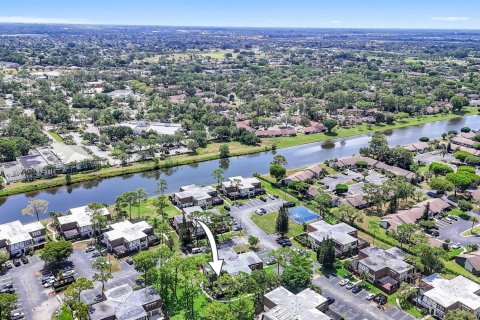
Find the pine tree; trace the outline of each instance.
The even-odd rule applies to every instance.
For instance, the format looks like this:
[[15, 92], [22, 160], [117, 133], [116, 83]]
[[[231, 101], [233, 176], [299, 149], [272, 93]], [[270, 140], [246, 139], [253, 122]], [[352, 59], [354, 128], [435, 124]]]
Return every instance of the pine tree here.
[[280, 234], [282, 238], [285, 234], [287, 234], [289, 230], [289, 220], [287, 209], [283, 207], [281, 207], [278, 214], [276, 222], [276, 232]]

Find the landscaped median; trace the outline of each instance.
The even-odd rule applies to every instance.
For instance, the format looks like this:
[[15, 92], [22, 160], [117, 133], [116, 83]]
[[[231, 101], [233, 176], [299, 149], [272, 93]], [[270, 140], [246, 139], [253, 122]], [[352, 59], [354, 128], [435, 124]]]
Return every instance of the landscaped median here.
[[[332, 133], [321, 133], [308, 135], [302, 134], [298, 134], [294, 137], [288, 137], [266, 138], [257, 146], [249, 146], [243, 145], [237, 142], [229, 142], [230, 157], [252, 154], [272, 150], [274, 145], [278, 148], [285, 148], [310, 143], [318, 142], [387, 130], [417, 125], [432, 122], [446, 120], [466, 116], [479, 114], [477, 108], [469, 108], [460, 112], [454, 113], [434, 115], [426, 115], [409, 118], [403, 118], [390, 125], [386, 124], [382, 125], [364, 124], [349, 128], [338, 128]], [[126, 167], [118, 166], [104, 168], [98, 171], [78, 173], [70, 175], [72, 184], [94, 180], [166, 168], [220, 159], [219, 148], [222, 143], [213, 143], [204, 148], [199, 148], [196, 155], [183, 155], [173, 156], [165, 160], [156, 162], [151, 160], [147, 161], [134, 163]], [[0, 197], [5, 196], [34, 191], [66, 185], [65, 175], [63, 174], [51, 179], [40, 179], [30, 182], [16, 182], [5, 186], [0, 192]]]

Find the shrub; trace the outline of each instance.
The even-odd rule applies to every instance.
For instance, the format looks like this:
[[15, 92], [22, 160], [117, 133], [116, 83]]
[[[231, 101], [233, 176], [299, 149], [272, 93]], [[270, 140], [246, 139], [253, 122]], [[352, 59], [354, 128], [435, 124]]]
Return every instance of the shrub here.
[[337, 194], [340, 194], [348, 192], [348, 185], [344, 184], [337, 184], [335, 188]]
[[428, 142], [430, 140], [429, 137], [424, 137], [426, 136], [419, 138], [419, 141], [424, 142]]

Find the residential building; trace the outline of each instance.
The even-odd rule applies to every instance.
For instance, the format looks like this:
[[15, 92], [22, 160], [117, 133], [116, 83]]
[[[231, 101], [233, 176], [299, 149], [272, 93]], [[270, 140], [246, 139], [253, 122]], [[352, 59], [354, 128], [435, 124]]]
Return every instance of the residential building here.
[[226, 181], [222, 182], [220, 187], [223, 194], [224, 194], [231, 199], [246, 198], [254, 197], [261, 194], [265, 194], [265, 190], [262, 188], [261, 183], [257, 178], [253, 177], [248, 178], [244, 178], [240, 176], [231, 177]]
[[416, 143], [415, 143], [403, 146], [403, 148], [409, 151], [414, 152], [422, 153], [429, 150], [429, 144], [426, 142], [418, 142]]
[[424, 217], [426, 208], [428, 203], [428, 216], [431, 217], [437, 216], [445, 211], [450, 208], [450, 204], [439, 197], [435, 199], [429, 199], [421, 202], [409, 209], [401, 210], [395, 213], [384, 216], [380, 221], [380, 226], [388, 230], [395, 230], [399, 225], [406, 224], [414, 224]]
[[161, 311], [162, 303], [161, 298], [152, 287], [146, 287], [135, 291], [129, 284], [124, 284], [105, 291], [102, 295], [103, 301], [93, 304], [89, 308], [89, 320], [145, 320], [153, 317], [159, 320], [164, 319]]
[[264, 312], [260, 315], [260, 320], [330, 320], [331, 318], [324, 313], [328, 310], [328, 302], [326, 298], [309, 288], [306, 289], [297, 294], [294, 294], [288, 290], [281, 286], [265, 294], [263, 298]]
[[355, 254], [359, 247], [359, 242], [361, 247], [369, 244], [358, 238], [356, 229], [343, 222], [333, 225], [330, 224], [322, 220], [320, 220], [308, 225], [307, 230], [308, 239], [311, 245], [312, 249], [316, 250], [316, 249], [321, 243], [327, 239], [332, 239], [334, 244], [335, 250], [337, 255]]
[[0, 250], [5, 250], [12, 256], [27, 254], [31, 250], [41, 246], [46, 242], [45, 233], [46, 235], [45, 228], [40, 222], [35, 222], [23, 225], [20, 221], [16, 220], [16, 221], [11, 222], [0, 225]]
[[[255, 252], [251, 251], [246, 252], [238, 254], [232, 250], [219, 250], [219, 259], [223, 259], [224, 261], [222, 269], [222, 273], [227, 273], [233, 277], [241, 272], [249, 274], [254, 270], [263, 269], [263, 262], [259, 256]], [[209, 265], [206, 265], [204, 271], [209, 276], [211, 283], [217, 279], [216, 275], [213, 271]]]
[[446, 279], [437, 274], [434, 274], [422, 279], [419, 286], [420, 290], [420, 295], [416, 302], [428, 309], [429, 313], [441, 319], [443, 319], [448, 311], [458, 309], [462, 309], [470, 312], [480, 318], [480, 285], [462, 276], [458, 276], [452, 279]]
[[194, 184], [181, 187], [179, 192], [177, 192], [170, 196], [171, 201], [180, 208], [184, 208], [194, 206], [199, 206], [205, 209], [206, 207], [223, 203], [223, 199], [218, 196], [218, 191], [210, 186], [198, 186]]
[[414, 267], [405, 261], [405, 256], [403, 251], [398, 248], [394, 247], [387, 250], [374, 246], [370, 246], [359, 251], [358, 255], [358, 259], [353, 265], [358, 274], [366, 274], [368, 280], [389, 294], [395, 291], [400, 285], [402, 281], [411, 281], [414, 276]]
[[118, 223], [111, 224], [108, 231], [103, 234], [103, 241], [107, 247], [115, 256], [120, 257], [136, 252], [143, 249], [147, 249], [151, 245], [159, 244], [159, 238], [154, 234], [153, 229], [147, 222], [143, 221], [135, 223], [126, 220]]
[[92, 210], [88, 206], [84, 206], [80, 207], [74, 208], [69, 209], [66, 215], [56, 217], [59, 224], [60, 230], [66, 239], [70, 239], [79, 237], [82, 238], [86, 238], [94, 236], [94, 232], [95, 232], [92, 220], [92, 216], [97, 212], [99, 214], [105, 216], [108, 221], [111, 217], [111, 215], [107, 208], [101, 208], [96, 210]]
[[287, 185], [292, 182], [305, 182], [309, 181], [313, 179], [318, 179], [321, 175], [324, 170], [321, 166], [317, 165], [314, 165], [293, 174], [287, 177], [283, 180], [283, 183]]
[[476, 251], [474, 252], [466, 253], [459, 255], [455, 258], [456, 263], [460, 265], [469, 271], [473, 274], [477, 276], [480, 276], [480, 251]]
[[136, 134], [139, 135], [144, 132], [148, 132], [152, 131], [158, 134], [163, 135], [174, 135], [178, 132], [182, 130], [181, 124], [171, 123], [152, 122], [148, 121], [126, 121], [128, 122], [123, 122], [118, 125], [123, 126], [127, 126], [133, 129]]

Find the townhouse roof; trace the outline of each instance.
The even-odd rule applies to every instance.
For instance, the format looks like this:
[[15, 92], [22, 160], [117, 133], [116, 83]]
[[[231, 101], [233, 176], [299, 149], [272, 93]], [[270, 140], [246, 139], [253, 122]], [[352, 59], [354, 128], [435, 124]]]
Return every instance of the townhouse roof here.
[[477, 310], [480, 309], [480, 285], [462, 276], [458, 276], [452, 279], [446, 279], [436, 274], [434, 274], [421, 280], [434, 288], [425, 292], [424, 296], [428, 297], [446, 309], [456, 303], [460, 303], [473, 310]]
[[231, 177], [227, 179], [227, 181], [222, 182], [222, 186], [226, 187], [226, 188], [230, 187], [235, 186], [236, 181], [238, 181], [238, 187], [241, 188], [252, 188], [256, 187], [253, 185], [257, 185], [261, 183], [260, 182], [257, 178], [253, 177], [243, 178], [245, 177], [239, 176], [234, 176], [236, 177]]
[[363, 195], [356, 195], [352, 196], [349, 196], [344, 198], [339, 201], [344, 204], [354, 206], [352, 207], [358, 208], [367, 205], [367, 201], [364, 199]]
[[111, 230], [104, 233], [105, 237], [110, 241], [113, 241], [119, 239], [124, 239], [128, 242], [130, 242], [141, 239], [147, 237], [145, 231], [152, 228], [146, 221], [141, 221], [134, 224], [127, 220], [124, 221], [115, 223], [110, 225]]
[[263, 262], [257, 254], [252, 251], [242, 253], [235, 256], [231, 256], [225, 257], [224, 261], [223, 270], [232, 276], [233, 276], [241, 272], [244, 272], [249, 274], [253, 271], [250, 268], [250, 266], [261, 263]]
[[281, 286], [265, 294], [265, 298], [269, 300], [275, 304], [275, 307], [264, 313], [270, 318], [268, 319], [277, 320], [327, 320], [331, 318], [316, 308], [322, 305], [328, 300], [308, 287], [296, 295]]
[[76, 223], [78, 227], [83, 227], [88, 226], [92, 224], [91, 219], [94, 213], [97, 212], [102, 215], [107, 217], [111, 213], [105, 208], [101, 208], [97, 210], [92, 210], [87, 206], [83, 206], [81, 207], [73, 208], [69, 209], [66, 215], [60, 216], [57, 218], [60, 224], [63, 225], [71, 223]]
[[345, 245], [357, 241], [357, 238], [349, 234], [356, 231], [356, 229], [343, 222], [333, 225], [330, 224], [322, 220], [317, 221], [308, 225], [316, 230], [308, 233], [309, 236], [321, 242], [328, 238], [332, 239], [336, 242]]
[[465, 253], [457, 256], [457, 257], [466, 259], [467, 260], [468, 260], [475, 270], [480, 270], [480, 251], [474, 251], [476, 252]]
[[358, 262], [364, 265], [375, 272], [383, 269], [388, 268], [398, 273], [402, 273], [413, 268], [411, 265], [404, 261], [404, 252], [398, 248], [394, 247], [387, 250], [374, 246], [370, 246], [361, 250], [362, 254], [366, 256], [365, 258], [359, 260]]
[[11, 222], [0, 225], [0, 240], [5, 240], [7, 245], [11, 245], [27, 241], [32, 240], [30, 233], [37, 231], [44, 230], [44, 226], [39, 222], [35, 222], [23, 225], [19, 220], [16, 220]]
[[203, 200], [211, 198], [211, 196], [212, 195], [208, 194], [216, 191], [213, 187], [209, 186], [198, 186], [194, 184], [190, 185], [189, 185], [181, 187], [179, 192], [174, 193], [174, 195], [180, 199], [190, 198], [191, 197], [196, 199], [197, 200]]
[[356, 165], [355, 164], [358, 162], [363, 161], [367, 162], [369, 166], [374, 166], [378, 161], [374, 159], [368, 157], [358, 156], [354, 156], [352, 157], [347, 157], [339, 159], [338, 160], [336, 164], [340, 167]]

